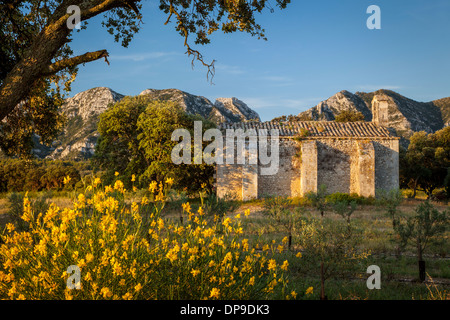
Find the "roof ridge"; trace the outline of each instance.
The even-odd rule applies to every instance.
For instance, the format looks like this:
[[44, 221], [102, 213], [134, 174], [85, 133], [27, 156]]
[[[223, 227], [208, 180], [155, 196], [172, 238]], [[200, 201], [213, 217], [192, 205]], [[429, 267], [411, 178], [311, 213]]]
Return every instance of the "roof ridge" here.
[[[386, 128], [378, 125], [372, 122], [366, 122], [362, 121], [354, 122], [317, 121], [266, 121], [264, 122], [252, 121], [247, 122], [223, 123], [219, 125], [219, 129], [243, 129], [247, 130], [252, 129], [264, 129], [268, 131], [275, 129], [279, 131], [280, 136], [293, 136], [301, 134], [303, 128], [309, 131], [309, 137], [385, 137], [392, 138], [396, 137]], [[319, 127], [324, 129], [319, 131]]]

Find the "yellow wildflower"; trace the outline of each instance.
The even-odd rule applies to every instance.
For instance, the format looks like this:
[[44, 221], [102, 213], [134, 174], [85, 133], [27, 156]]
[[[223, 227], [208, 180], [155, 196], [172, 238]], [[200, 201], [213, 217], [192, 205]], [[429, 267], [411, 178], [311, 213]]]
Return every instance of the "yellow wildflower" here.
[[103, 297], [103, 298], [107, 299], [105, 298], [110, 298], [112, 296], [112, 292], [110, 291], [108, 287], [103, 287], [100, 292], [100, 293]]
[[101, 179], [97, 177], [98, 178], [95, 178], [93, 183], [94, 187], [95, 187], [101, 183]]
[[289, 265], [288, 261], [286, 259], [281, 266], [280, 268], [285, 271], [286, 271]]
[[118, 180], [117, 180], [114, 185], [114, 189], [119, 191], [120, 192], [124, 192], [124, 185], [122, 181]]
[[164, 228], [164, 222], [160, 217], [157, 222], [158, 226], [158, 230], [160, 230]]
[[92, 277], [90, 272], [87, 272], [87, 273], [84, 278], [84, 280], [88, 281], [92, 281]]
[[279, 252], [280, 253], [282, 253], [284, 248], [282, 245], [279, 245], [277, 249]]
[[309, 287], [309, 289], [308, 287], [305, 293], [305, 294], [309, 295], [307, 294], [313, 294], [313, 287]]
[[15, 228], [14, 224], [10, 223], [8, 223], [7, 222], [6, 227], [9, 233], [12, 233], [15, 229]]
[[142, 206], [149, 204], [149, 199], [145, 196], [144, 196], [141, 201], [141, 205], [144, 205]]
[[119, 176], [119, 172], [116, 171], [115, 174], [115, 176]]
[[268, 270], [275, 270], [276, 268], [276, 261], [274, 259], [270, 259], [268, 262]]
[[64, 177], [63, 181], [64, 185], [68, 184], [70, 182], [71, 178], [70, 176], [66, 176], [68, 177]]
[[200, 270], [193, 269], [192, 268], [191, 273], [193, 276], [194, 277], [196, 277], [200, 272]]
[[187, 203], [183, 203], [182, 206], [183, 210], [187, 212], [188, 213], [192, 212], [191, 211], [191, 207], [189, 203], [190, 202], [185, 202]]
[[156, 181], [152, 181], [149, 186], [149, 191], [153, 193], [153, 191], [154, 193], [157, 187], [157, 183]]
[[131, 300], [132, 298], [132, 294], [128, 292], [126, 294], [121, 297], [125, 300]]
[[214, 298], [218, 299], [220, 294], [220, 290], [216, 288], [212, 288], [210, 294], [209, 298], [210, 296], [210, 298]]
[[131, 206], [131, 210], [134, 214], [135, 213], [139, 212], [139, 207], [137, 203], [135, 202], [133, 202]]

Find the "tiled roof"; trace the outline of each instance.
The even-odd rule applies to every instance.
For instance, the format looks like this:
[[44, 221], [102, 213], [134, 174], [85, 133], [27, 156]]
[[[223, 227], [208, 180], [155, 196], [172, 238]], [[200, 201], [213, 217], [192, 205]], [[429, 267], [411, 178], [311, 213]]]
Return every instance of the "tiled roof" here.
[[231, 129], [242, 129], [246, 130], [251, 129], [267, 129], [268, 131], [271, 129], [279, 129], [279, 136], [294, 136], [301, 135], [314, 138], [327, 137], [350, 137], [373, 138], [396, 138], [385, 127], [379, 126], [371, 122], [345, 122], [323, 121], [289, 121], [285, 122], [251, 122], [225, 123], [220, 126], [220, 130]]

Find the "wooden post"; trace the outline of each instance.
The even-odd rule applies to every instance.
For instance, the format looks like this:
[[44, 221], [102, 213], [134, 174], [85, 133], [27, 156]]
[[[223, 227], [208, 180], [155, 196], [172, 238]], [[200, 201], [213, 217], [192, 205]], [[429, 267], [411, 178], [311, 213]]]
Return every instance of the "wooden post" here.
[[420, 260], [418, 261], [419, 267], [419, 278], [421, 282], [424, 282], [426, 277], [425, 266], [425, 262], [424, 260]]

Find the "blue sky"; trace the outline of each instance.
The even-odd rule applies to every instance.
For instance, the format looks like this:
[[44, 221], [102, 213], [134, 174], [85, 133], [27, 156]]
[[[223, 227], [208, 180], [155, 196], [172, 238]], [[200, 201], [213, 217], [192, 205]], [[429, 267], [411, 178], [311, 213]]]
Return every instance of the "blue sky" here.
[[[192, 70], [191, 59], [184, 54], [183, 39], [175, 30], [174, 24], [164, 25], [166, 17], [158, 8], [159, 1], [144, 0], [142, 13], [144, 25], [127, 48], [123, 48], [100, 25], [101, 18], [90, 22], [87, 29], [75, 34], [72, 44], [75, 54], [104, 49], [110, 52], [109, 66], [102, 60], [89, 63], [81, 67], [77, 78], [73, 84], [71, 95], [98, 86], [104, 86], [126, 95], [135, 95], [148, 88], [162, 89], [175, 88], [194, 94], [205, 96], [213, 102], [218, 97], [236, 97], [244, 101], [266, 121], [280, 115], [297, 114], [342, 90], [368, 92], [383, 88], [393, 90], [418, 101], [427, 101], [450, 96], [450, 1], [446, 0], [326, 0], [307, 1], [295, 0], [284, 10], [275, 9], [274, 14], [267, 10], [258, 16], [258, 22], [265, 28], [268, 41], [258, 40], [245, 33], [223, 35], [220, 31], [213, 35], [211, 44], [204, 46], [192, 46], [201, 51], [206, 61], [216, 60], [216, 73], [212, 85], [206, 78], [206, 68], [197, 62]], [[370, 30], [365, 26], [370, 14], [366, 13], [367, 7], [374, 4], [381, 8], [381, 30]]]

